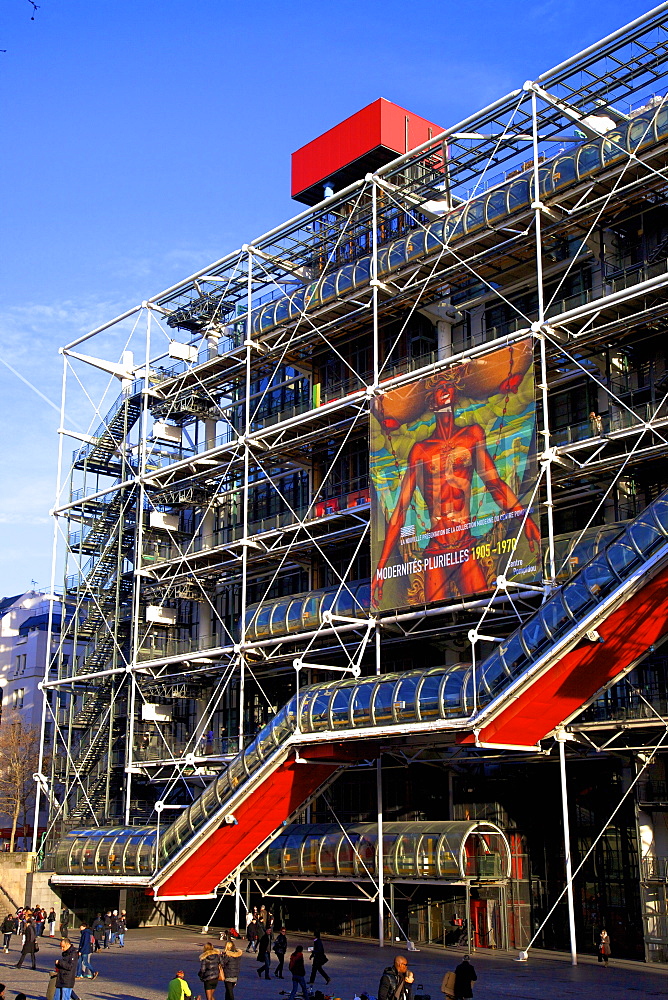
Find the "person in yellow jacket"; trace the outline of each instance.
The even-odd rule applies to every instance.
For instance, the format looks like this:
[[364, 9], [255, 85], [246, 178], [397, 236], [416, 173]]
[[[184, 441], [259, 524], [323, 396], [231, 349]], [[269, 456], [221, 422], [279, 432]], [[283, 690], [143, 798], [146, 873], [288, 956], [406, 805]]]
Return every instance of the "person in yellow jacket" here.
[[[168, 988], [167, 1000], [184, 1000], [192, 997], [192, 992], [186, 980], [183, 970], [178, 970], [175, 975], [175, 978], [170, 981]], [[200, 1000], [199, 996], [194, 1000]]]

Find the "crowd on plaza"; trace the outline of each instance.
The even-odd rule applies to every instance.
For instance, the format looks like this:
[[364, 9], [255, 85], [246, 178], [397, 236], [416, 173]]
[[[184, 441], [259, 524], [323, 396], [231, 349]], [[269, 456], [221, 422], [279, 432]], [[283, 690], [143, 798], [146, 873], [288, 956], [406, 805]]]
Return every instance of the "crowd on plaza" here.
[[[126, 912], [115, 910], [97, 914], [96, 919], [79, 925], [79, 939], [76, 947], [69, 935], [73, 914], [65, 906], [58, 919], [55, 910], [36, 906], [17, 909], [14, 914], [7, 914], [2, 923], [4, 954], [9, 953], [13, 937], [20, 937], [20, 953], [15, 968], [21, 968], [28, 955], [35, 970], [40, 936], [56, 937], [56, 924], [60, 934], [60, 951], [46, 989], [46, 1000], [79, 1000], [75, 992], [76, 979], [95, 979], [99, 973], [92, 968], [92, 957], [96, 951], [125, 946]], [[224, 984], [225, 1000], [234, 1000], [243, 956], [250, 953], [256, 957], [258, 977], [269, 981], [273, 954], [276, 960], [273, 977], [283, 980], [289, 946], [285, 926], [275, 934], [273, 914], [262, 906], [248, 911], [246, 925], [246, 949], [242, 950], [240, 934], [233, 928], [220, 934], [220, 948], [207, 941], [199, 957], [199, 976], [206, 1000], [215, 1000], [215, 991], [219, 984]], [[302, 1000], [330, 1000], [320, 990], [310, 991], [319, 974], [327, 987], [332, 979], [324, 967], [329, 962], [320, 933], [316, 930], [308, 951], [311, 964], [310, 975], [307, 982], [306, 958], [302, 944], [294, 946], [286, 965], [293, 984], [287, 1000], [294, 1000], [300, 992]], [[405, 956], [397, 955], [393, 964], [384, 970], [377, 990], [377, 1000], [413, 1000], [413, 976]], [[465, 1000], [472, 997], [472, 983], [478, 978], [466, 956], [455, 970], [444, 975], [441, 990], [447, 1000]], [[189, 1000], [193, 995], [183, 970], [178, 970], [168, 986], [167, 1000]], [[367, 993], [361, 992], [358, 1000], [372, 1000]], [[0, 1000], [5, 1000], [4, 985], [0, 984]], [[414, 1000], [430, 1000], [428, 996], [417, 994]], [[19, 992], [14, 1000], [25, 1000], [25, 995]]]
[[[106, 914], [98, 913], [95, 919], [88, 924], [82, 923], [79, 928], [79, 940], [77, 946], [70, 940], [69, 935], [72, 913], [66, 906], [58, 918], [53, 907], [47, 912], [45, 908], [38, 905], [34, 907], [19, 907], [14, 914], [10, 913], [2, 920], [3, 951], [6, 955], [10, 952], [13, 936], [20, 937], [20, 953], [15, 968], [21, 968], [26, 958], [30, 958], [32, 970], [36, 970], [36, 954], [40, 951], [39, 938], [46, 936], [52, 938], [56, 937], [56, 925], [59, 924], [60, 944], [60, 954], [51, 973], [45, 1000], [72, 1000], [76, 979], [94, 979], [99, 974], [92, 969], [91, 956], [97, 951], [111, 948], [115, 943], [123, 949], [127, 929], [126, 910], [109, 910]], [[4, 985], [0, 991], [0, 1000], [4, 1000]], [[17, 993], [17, 1000], [23, 995]]]

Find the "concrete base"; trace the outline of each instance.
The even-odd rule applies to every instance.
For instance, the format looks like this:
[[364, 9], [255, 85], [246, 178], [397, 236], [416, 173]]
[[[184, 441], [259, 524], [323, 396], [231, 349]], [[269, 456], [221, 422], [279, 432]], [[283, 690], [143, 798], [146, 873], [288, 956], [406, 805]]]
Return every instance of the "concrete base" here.
[[1, 852], [0, 857], [0, 908], [8, 912], [13, 912], [20, 906], [26, 905], [29, 901], [26, 894], [28, 879], [32, 875], [36, 854], [29, 852]]

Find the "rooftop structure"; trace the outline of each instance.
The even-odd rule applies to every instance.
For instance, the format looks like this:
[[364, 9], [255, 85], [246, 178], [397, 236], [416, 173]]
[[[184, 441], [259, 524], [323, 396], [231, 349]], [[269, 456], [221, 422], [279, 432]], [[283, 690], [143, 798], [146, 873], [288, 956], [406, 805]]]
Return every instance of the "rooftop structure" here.
[[[629, 954], [668, 957], [668, 932], [656, 889], [664, 821], [653, 799], [613, 798], [621, 785], [660, 783], [663, 665], [657, 649], [668, 631], [666, 514], [668, 265], [666, 43], [667, 3], [632, 24], [350, 184], [293, 219], [63, 348], [65, 407], [100, 398], [69, 462], [63, 435], [57, 516], [68, 613], [58, 677], [46, 681], [54, 754], [48, 785], [53, 805], [44, 846], [58, 886], [134, 887], [164, 900], [210, 896], [222, 886], [233, 895], [285, 822], [328, 822], [360, 787], [359, 807], [346, 806], [345, 822], [376, 822], [379, 846], [388, 795], [397, 820], [490, 821], [493, 773], [504, 797], [502, 830], [517, 859], [532, 855], [532, 880], [548, 898], [565, 872], [550, 867], [563, 817], [550, 798], [541, 817], [514, 799], [502, 776], [530, 766], [537, 786], [549, 788], [557, 756], [608, 767], [610, 809], [589, 807], [585, 785], [575, 835], [583, 864], [614, 804], [616, 866], [589, 868], [578, 912], [581, 940], [611, 911], [645, 917], [645, 941], [617, 942]], [[502, 905], [512, 946], [529, 944], [529, 874], [516, 862], [517, 894]], [[296, 182], [297, 194], [310, 191], [355, 160], [350, 150]], [[438, 787], [414, 801], [411, 788], [436, 773]], [[655, 865], [637, 861], [639, 825]], [[395, 905], [376, 876], [379, 913]], [[635, 863], [636, 881], [610, 884]]]

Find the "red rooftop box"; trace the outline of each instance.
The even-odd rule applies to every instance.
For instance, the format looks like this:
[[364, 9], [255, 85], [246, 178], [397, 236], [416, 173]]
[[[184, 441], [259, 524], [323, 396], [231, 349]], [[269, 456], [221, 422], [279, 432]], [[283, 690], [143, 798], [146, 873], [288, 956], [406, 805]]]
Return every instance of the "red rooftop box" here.
[[313, 205], [325, 198], [324, 187], [327, 181], [336, 191], [359, 179], [443, 131], [440, 127], [384, 99], [380, 98], [307, 144], [292, 154], [292, 198], [308, 205]]

